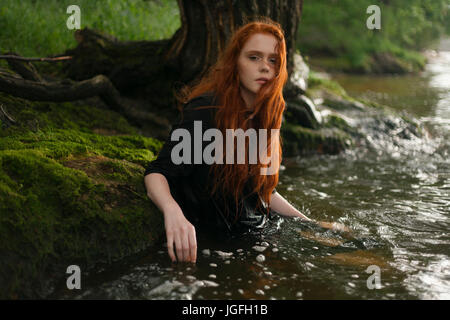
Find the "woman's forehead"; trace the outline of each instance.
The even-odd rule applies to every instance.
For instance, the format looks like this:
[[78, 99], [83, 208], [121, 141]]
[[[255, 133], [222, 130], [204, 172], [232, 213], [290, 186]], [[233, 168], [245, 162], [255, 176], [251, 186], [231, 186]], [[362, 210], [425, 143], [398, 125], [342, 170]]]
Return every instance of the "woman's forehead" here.
[[278, 43], [276, 38], [272, 35], [268, 34], [257, 33], [249, 37], [244, 46], [242, 50], [244, 53], [254, 51], [258, 53], [262, 53], [268, 55], [277, 55], [276, 47]]

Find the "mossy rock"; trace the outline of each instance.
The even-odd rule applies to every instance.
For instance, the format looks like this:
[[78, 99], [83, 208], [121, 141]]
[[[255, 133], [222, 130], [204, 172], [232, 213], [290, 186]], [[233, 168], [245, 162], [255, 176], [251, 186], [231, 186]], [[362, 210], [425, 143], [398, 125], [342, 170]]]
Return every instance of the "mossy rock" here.
[[337, 128], [324, 128], [317, 130], [308, 129], [301, 126], [288, 123], [282, 125], [281, 131], [283, 142], [283, 154], [288, 157], [300, 155], [317, 154], [337, 154], [352, 146], [353, 140], [349, 134]]
[[161, 236], [164, 230], [162, 216], [147, 197], [142, 177], [144, 169], [141, 165], [123, 160], [116, 160], [98, 155], [70, 156], [64, 160], [56, 161], [37, 149], [0, 150], [0, 275], [2, 284], [0, 294], [2, 298], [44, 297], [50, 292], [48, 279], [57, 280], [64, 277], [67, 266], [75, 264], [86, 270], [99, 263], [113, 261], [138, 252], [150, 245]]
[[139, 252], [150, 246], [164, 234], [163, 216], [148, 198], [143, 181], [144, 168], [155, 158], [163, 143], [159, 140], [138, 135], [136, 130], [122, 117], [114, 112], [80, 102], [76, 103], [54, 103], [32, 102], [0, 93], [0, 103], [16, 125], [2, 120], [0, 133], [0, 298], [42, 298], [48, 296], [56, 283], [67, 277], [66, 270], [69, 265], [79, 265], [83, 272], [91, 269], [98, 264], [109, 263]]

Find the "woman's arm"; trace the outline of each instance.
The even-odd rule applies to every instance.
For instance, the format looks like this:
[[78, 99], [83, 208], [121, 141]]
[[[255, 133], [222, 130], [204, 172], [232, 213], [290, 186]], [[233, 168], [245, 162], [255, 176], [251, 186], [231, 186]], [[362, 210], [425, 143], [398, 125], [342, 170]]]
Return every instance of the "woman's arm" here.
[[280, 214], [284, 216], [297, 217], [299, 217], [306, 220], [311, 220], [295, 208], [285, 199], [277, 192], [275, 192], [275, 193], [271, 195], [271, 199], [270, 202], [269, 207]]
[[284, 216], [295, 217], [299, 217], [306, 220], [315, 222], [320, 226], [327, 229], [344, 232], [352, 232], [349, 228], [342, 224], [338, 223], [333, 223], [320, 221], [316, 221], [307, 217], [301, 213], [296, 209], [285, 199], [277, 192], [271, 195], [271, 199], [269, 207], [280, 214]]
[[164, 217], [167, 241], [168, 253], [173, 262], [177, 260], [174, 253], [174, 249], [173, 245], [175, 245], [178, 261], [187, 261], [196, 262], [197, 246], [195, 228], [185, 217], [180, 207], [171, 194], [168, 182], [164, 175], [157, 173], [152, 173], [145, 176], [144, 180], [148, 196], [163, 213]]

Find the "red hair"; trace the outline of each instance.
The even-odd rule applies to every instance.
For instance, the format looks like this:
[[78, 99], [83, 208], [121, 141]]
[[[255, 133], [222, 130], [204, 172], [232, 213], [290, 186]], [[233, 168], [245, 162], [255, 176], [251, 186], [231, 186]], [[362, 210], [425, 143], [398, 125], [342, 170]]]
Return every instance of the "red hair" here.
[[[281, 135], [271, 139], [271, 129], [281, 129], [282, 117], [285, 107], [285, 103], [282, 92], [288, 77], [286, 63], [286, 47], [284, 35], [281, 26], [269, 19], [265, 19], [248, 23], [237, 30], [216, 63], [209, 70], [199, 83], [192, 87], [185, 96], [185, 102], [207, 92], [213, 92], [218, 100], [219, 104], [215, 119], [216, 126], [226, 138], [226, 129], [236, 129], [240, 128], [245, 131], [249, 128], [248, 121], [244, 116], [245, 103], [240, 92], [240, 83], [237, 62], [244, 44], [252, 35], [260, 33], [272, 35], [276, 38], [277, 42], [276, 50], [278, 55], [275, 67], [275, 77], [262, 86], [255, 99], [253, 113], [254, 128], [258, 134], [258, 129], [267, 129], [267, 156], [271, 158], [271, 150], [278, 151], [278, 159], [271, 160], [279, 162], [275, 164], [277, 169], [274, 175], [261, 175], [260, 170], [266, 166], [259, 161], [255, 164], [249, 164], [247, 138], [245, 153], [246, 164], [226, 164], [225, 149], [223, 153], [224, 159], [223, 164], [213, 163], [210, 169], [213, 184], [211, 195], [217, 192], [233, 196], [238, 206], [239, 195], [243, 193], [246, 182], [251, 181], [252, 192], [257, 193], [262, 200], [267, 204], [266, 213], [268, 213], [271, 194], [278, 183], [279, 176], [278, 169], [282, 159], [282, 146]], [[262, 204], [259, 200], [257, 207], [261, 208]], [[236, 206], [236, 220], [238, 211]]]

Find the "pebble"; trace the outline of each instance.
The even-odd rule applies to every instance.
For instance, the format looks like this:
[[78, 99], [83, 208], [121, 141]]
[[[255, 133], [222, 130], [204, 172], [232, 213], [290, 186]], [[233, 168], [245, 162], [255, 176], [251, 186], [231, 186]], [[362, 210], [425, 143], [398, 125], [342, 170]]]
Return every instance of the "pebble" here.
[[272, 248], [273, 253], [274, 252], [278, 252], [280, 250], [277, 248]]
[[212, 267], [217, 267], [217, 264], [213, 263], [208, 264]]
[[352, 278], [359, 278], [359, 275], [355, 274], [351, 275]]
[[210, 287], [218, 287], [219, 285], [218, 283], [211, 281], [207, 280], [203, 280], [204, 285]]
[[239, 253], [243, 252], [243, 249], [238, 249], [235, 251]]
[[270, 286], [266, 285], [264, 287], [265, 290], [269, 290], [270, 288]]
[[269, 247], [269, 243], [268, 243], [264, 241], [264, 242], [261, 243], [261, 246]]
[[264, 262], [265, 260], [265, 256], [261, 254], [257, 256], [256, 259], [258, 262]]
[[224, 264], [230, 264], [230, 260], [226, 260], [225, 262], [224, 260]]
[[259, 289], [254, 292], [259, 295], [264, 295], [264, 291], [260, 289]]
[[303, 297], [303, 293], [301, 292], [297, 292], [296, 295], [297, 298], [302, 298]]
[[195, 277], [191, 275], [187, 275], [186, 278], [187, 279], [193, 281], [197, 279]]
[[238, 289], [238, 291], [240, 294], [244, 294], [244, 290], [242, 289]]
[[258, 252], [262, 252], [266, 250], [268, 248], [264, 246], [253, 246], [252, 249]]
[[353, 283], [349, 282], [348, 285], [353, 288], [354, 288], [357, 286]]
[[178, 292], [183, 293], [187, 293], [189, 290], [189, 288], [185, 286], [182, 286], [178, 288]]
[[216, 275], [212, 274], [211, 274], [207, 277], [214, 279], [216, 279]]
[[202, 252], [204, 255], [208, 255], [208, 257], [211, 253], [209, 249], [206, 249], [202, 250]]
[[271, 274], [273, 273], [269, 271], [265, 271], [264, 273], [269, 276], [273, 275]]
[[234, 254], [231, 252], [225, 252], [217, 250], [215, 251], [220, 257], [225, 258], [229, 258]]

